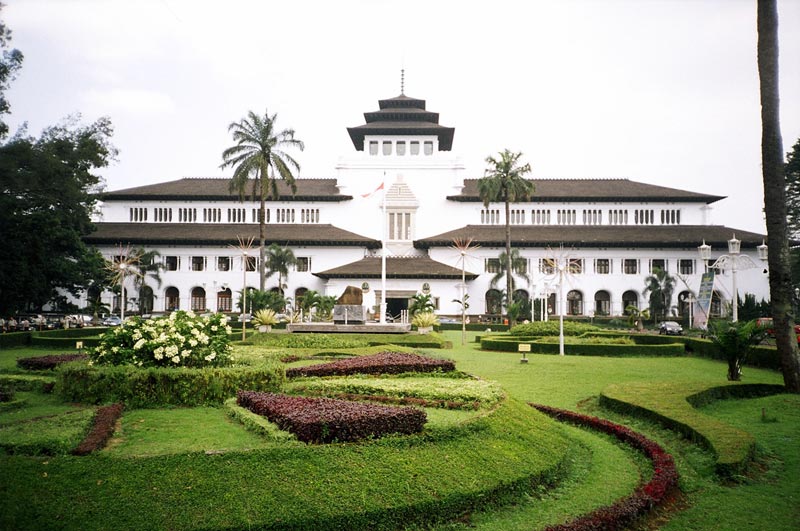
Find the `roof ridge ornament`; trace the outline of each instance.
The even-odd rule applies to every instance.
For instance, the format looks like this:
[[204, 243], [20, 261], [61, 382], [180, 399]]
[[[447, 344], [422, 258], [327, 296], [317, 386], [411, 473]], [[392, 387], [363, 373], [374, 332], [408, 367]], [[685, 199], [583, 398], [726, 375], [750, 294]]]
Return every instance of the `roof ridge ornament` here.
[[402, 96], [406, 95], [404, 93], [404, 73], [405, 69], [403, 68], [401, 68], [401, 88], [400, 95]]

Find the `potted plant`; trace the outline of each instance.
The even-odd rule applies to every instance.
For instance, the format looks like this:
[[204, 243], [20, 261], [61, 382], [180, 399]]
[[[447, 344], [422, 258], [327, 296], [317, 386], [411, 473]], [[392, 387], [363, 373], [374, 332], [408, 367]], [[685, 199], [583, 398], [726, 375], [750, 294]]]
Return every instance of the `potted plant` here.
[[438, 317], [431, 310], [426, 312], [420, 312], [415, 314], [412, 318], [412, 324], [417, 327], [419, 334], [425, 334], [429, 333], [433, 330], [433, 326], [439, 323]]
[[278, 323], [276, 312], [270, 309], [262, 309], [255, 312], [252, 321], [254, 326], [257, 327], [258, 331], [263, 333], [270, 332], [272, 326]]

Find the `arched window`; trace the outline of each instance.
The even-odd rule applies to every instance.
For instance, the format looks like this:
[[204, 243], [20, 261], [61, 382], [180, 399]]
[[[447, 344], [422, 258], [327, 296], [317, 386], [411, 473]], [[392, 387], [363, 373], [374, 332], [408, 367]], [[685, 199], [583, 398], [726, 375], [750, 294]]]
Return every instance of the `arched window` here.
[[689, 302], [691, 294], [689, 291], [683, 291], [678, 294], [678, 308], [679, 316], [684, 317], [688, 317], [691, 311]]
[[627, 309], [630, 306], [639, 307], [639, 293], [633, 290], [629, 290], [624, 292], [622, 296], [623, 312], [626, 315], [630, 313]]
[[140, 291], [139, 309], [141, 314], [151, 314], [153, 310], [154, 306], [154, 294], [152, 289], [150, 286], [144, 285]]
[[174, 287], [168, 287], [165, 291], [165, 311], [174, 311], [180, 309], [180, 293], [178, 289]]
[[486, 292], [485, 297], [485, 306], [487, 314], [500, 314], [502, 310], [502, 297], [501, 292], [495, 289], [491, 289]]
[[300, 287], [295, 290], [294, 295], [294, 307], [295, 311], [299, 311], [300, 307], [300, 302], [308, 291], [308, 289], [304, 287]]
[[577, 290], [570, 290], [567, 295], [567, 315], [583, 315], [583, 296], [581, 292]]
[[217, 293], [217, 312], [232, 312], [232, 294], [231, 289], [227, 288], [222, 290]]
[[601, 316], [605, 316], [610, 315], [611, 311], [611, 300], [609, 292], [604, 290], [596, 291], [594, 299], [595, 301], [595, 315]]
[[196, 287], [191, 290], [191, 303], [190, 307], [192, 311], [200, 312], [204, 312], [206, 309], [206, 293], [203, 287]]
[[518, 320], [531, 320], [532, 316], [532, 307], [529, 293], [525, 290], [519, 289], [514, 291], [513, 302], [520, 303], [520, 312], [517, 317]]

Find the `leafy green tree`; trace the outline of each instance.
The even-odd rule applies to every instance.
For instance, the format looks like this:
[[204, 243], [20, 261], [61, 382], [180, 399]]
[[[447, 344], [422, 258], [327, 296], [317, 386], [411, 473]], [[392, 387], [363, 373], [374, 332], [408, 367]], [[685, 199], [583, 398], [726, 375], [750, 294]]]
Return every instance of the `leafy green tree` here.
[[743, 297], [737, 297], [738, 303], [738, 312], [737, 312], [739, 319], [744, 321], [753, 320], [762, 317], [768, 317], [770, 314], [769, 303], [763, 300], [760, 302], [756, 302], [755, 294], [745, 293]]
[[[11, 30], [0, 20], [0, 140], [4, 139], [8, 133], [8, 125], [3, 121], [2, 117], [10, 112], [10, 105], [4, 94], [15, 77], [22, 65], [23, 59], [23, 55], [18, 49], [9, 49], [9, 45], [11, 38]], [[0, 13], [6, 5], [0, 2]]]
[[246, 117], [229, 125], [228, 129], [232, 134], [235, 144], [222, 152], [223, 162], [220, 168], [233, 167], [234, 171], [229, 186], [231, 192], [238, 192], [240, 199], [244, 200], [246, 188], [251, 187], [251, 198], [260, 200], [259, 219], [259, 249], [260, 253], [259, 272], [259, 287], [263, 292], [265, 288], [266, 272], [266, 199], [277, 200], [280, 196], [277, 182], [281, 180], [288, 184], [293, 194], [296, 193], [295, 173], [301, 171], [297, 161], [283, 150], [287, 148], [305, 149], [303, 142], [294, 138], [295, 133], [293, 129], [278, 130], [276, 125], [277, 114], [270, 115], [266, 110], [262, 117], [251, 110]]
[[[520, 165], [521, 152], [513, 153], [506, 149], [497, 158], [490, 156], [486, 158], [486, 162], [489, 166], [484, 172], [484, 177], [478, 181], [478, 189], [479, 195], [485, 207], [494, 202], [503, 202], [505, 206], [505, 240], [506, 272], [513, 272], [511, 247], [510, 208], [511, 203], [529, 200], [534, 191], [534, 184], [523, 177], [532, 170], [529, 164]], [[513, 282], [511, 274], [506, 274], [506, 293], [513, 293]]]
[[786, 156], [786, 163], [784, 167], [784, 172], [786, 192], [787, 212], [787, 223], [789, 232], [796, 240], [800, 235], [800, 138], [795, 143], [792, 149]]
[[276, 312], [284, 312], [287, 302], [285, 297], [280, 293], [276, 291], [264, 290], [257, 290], [253, 288], [247, 288], [246, 299], [248, 308], [242, 311], [242, 290], [239, 291], [239, 301], [236, 303], [239, 310], [245, 313], [256, 312], [265, 309], [270, 309]]
[[292, 250], [274, 243], [269, 246], [266, 255], [267, 278], [276, 272], [278, 275], [278, 288], [283, 294], [285, 287], [283, 280], [285, 277], [288, 281], [289, 269], [297, 265], [297, 260]]
[[[518, 276], [530, 283], [531, 279], [527, 267], [527, 260], [520, 256], [519, 249], [511, 249], [511, 260], [509, 260], [504, 250], [498, 257], [498, 270], [489, 282], [492, 287], [496, 287], [500, 280], [504, 279], [508, 280], [510, 277], [512, 290], [516, 289], [516, 281], [514, 276]], [[510, 275], [506, 274], [510, 263], [512, 274]]]
[[778, 60], [778, 13], [776, 0], [759, 0], [757, 4], [757, 61], [759, 74], [762, 130], [761, 139], [762, 177], [764, 188], [764, 207], [767, 231], [770, 294], [777, 350], [779, 354], [785, 386], [789, 392], [800, 393], [800, 355], [794, 330], [793, 303], [793, 291], [790, 261], [786, 183], [780, 122]]
[[53, 299], [63, 290], [75, 296], [100, 276], [103, 262], [97, 251], [86, 246], [82, 239], [93, 230], [90, 218], [102, 187], [102, 179], [94, 170], [107, 166], [117, 153], [110, 143], [113, 127], [106, 117], [86, 126], [79, 125], [76, 117], [59, 125], [46, 129], [38, 139], [19, 133], [0, 146], [0, 229], [4, 241], [0, 249], [0, 313], [13, 313], [25, 310], [37, 310]]
[[143, 248], [139, 248], [136, 253], [138, 257], [136, 267], [139, 273], [133, 276], [133, 280], [135, 291], [138, 295], [139, 309], [139, 314], [148, 314], [152, 312], [153, 308], [153, 289], [148, 285], [148, 280], [152, 280], [158, 289], [162, 284], [161, 273], [165, 267], [163, 263], [159, 260], [160, 254], [157, 250], [152, 250], [148, 251]]
[[654, 268], [653, 273], [645, 278], [646, 287], [642, 292], [644, 296], [649, 296], [649, 307], [653, 318], [657, 321], [658, 319], [665, 320], [670, 309], [672, 297], [675, 287], [675, 279], [665, 271], [659, 268]]
[[767, 335], [766, 329], [758, 325], [756, 321], [742, 321], [734, 322], [727, 320], [717, 320], [711, 322], [709, 328], [709, 338], [728, 362], [728, 371], [727, 378], [731, 381], [741, 381], [741, 366], [755, 346], [759, 344]]

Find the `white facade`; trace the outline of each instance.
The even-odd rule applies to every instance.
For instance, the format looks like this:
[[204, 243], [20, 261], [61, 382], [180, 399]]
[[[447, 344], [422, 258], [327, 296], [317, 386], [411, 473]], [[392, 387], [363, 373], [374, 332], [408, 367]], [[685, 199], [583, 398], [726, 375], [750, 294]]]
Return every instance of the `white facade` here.
[[[302, 264], [286, 278], [286, 296], [306, 289], [339, 296], [347, 285], [370, 285], [364, 296], [366, 306], [374, 306], [381, 291], [380, 277], [348, 266], [368, 257], [380, 257], [380, 241], [385, 239], [389, 256], [409, 260], [386, 272], [390, 309], [396, 310], [427, 283], [442, 315], [460, 315], [462, 257], [451, 246], [452, 236], [472, 237], [481, 246], [468, 254], [465, 264], [471, 316], [490, 314], [486, 292], [503, 289], [504, 280], [491, 287], [496, 258], [503, 250], [504, 204], [483, 205], [475, 193], [475, 178], [451, 152], [452, 130], [438, 126], [438, 115], [424, 110], [424, 102], [403, 96], [381, 102], [381, 110], [367, 117], [368, 125], [350, 129], [356, 152], [341, 159], [335, 169], [335, 180], [298, 180], [298, 196], [285, 195], [268, 203], [267, 239], [291, 248]], [[710, 223], [710, 204], [722, 198], [624, 180], [533, 180], [536, 189], [530, 202], [511, 204], [512, 244], [526, 260], [530, 283], [518, 277], [516, 287], [534, 298], [558, 292], [556, 275], [548, 273], [544, 258], [572, 259], [575, 273], [565, 277], [563, 306], [568, 315], [622, 315], [627, 304], [647, 305], [644, 279], [660, 266], [676, 279], [673, 303], [678, 313], [687, 311], [678, 299], [697, 292], [706, 267], [696, 248], [704, 240], [712, 245], [712, 259], [726, 252], [724, 242], [735, 234], [743, 243], [741, 253], [750, 256], [756, 267], [737, 271], [738, 294], [753, 293], [757, 300], [769, 298], [768, 279], [755, 251], [763, 236]], [[97, 233], [87, 239], [111, 259], [121, 245], [157, 250], [168, 269], [161, 273], [161, 286], [150, 283], [155, 295], [153, 312], [165, 312], [174, 308], [219, 311], [234, 311], [242, 285], [258, 287], [258, 271], [244, 272], [241, 254], [234, 248], [238, 234], [257, 234], [258, 203], [228, 194], [225, 179], [191, 179], [112, 192], [102, 204]], [[720, 274], [715, 288], [724, 303], [732, 298], [731, 271]], [[404, 267], [427, 257], [442, 265], [429, 274]], [[555, 315], [562, 310], [557, 296], [552, 295], [548, 306]], [[277, 287], [277, 275], [267, 278], [267, 289]]]

